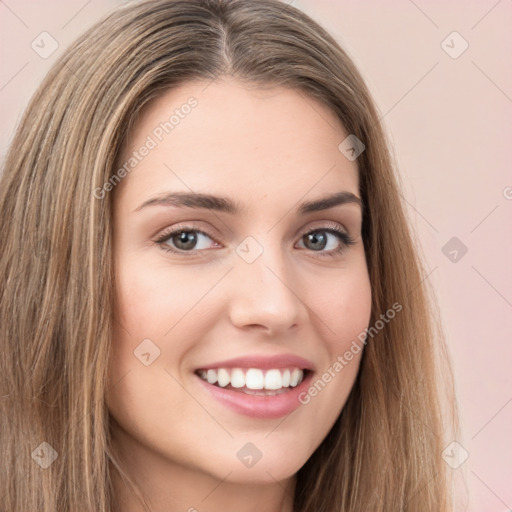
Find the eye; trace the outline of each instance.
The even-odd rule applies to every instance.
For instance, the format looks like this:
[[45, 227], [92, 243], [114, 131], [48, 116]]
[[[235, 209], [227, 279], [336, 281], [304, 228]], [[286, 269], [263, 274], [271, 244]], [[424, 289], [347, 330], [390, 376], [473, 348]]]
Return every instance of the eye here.
[[[200, 230], [187, 226], [176, 227], [171, 231], [164, 232], [156, 241], [164, 250], [176, 253], [187, 252], [193, 252], [196, 250], [208, 249], [210, 245], [205, 239], [213, 240], [210, 235]], [[217, 242], [213, 242], [218, 246]]]
[[332, 227], [320, 228], [310, 231], [302, 236], [301, 241], [304, 246], [314, 252], [319, 252], [323, 255], [328, 256], [334, 256], [342, 252], [349, 246], [354, 244], [355, 242], [350, 235], [336, 226], [330, 226]]

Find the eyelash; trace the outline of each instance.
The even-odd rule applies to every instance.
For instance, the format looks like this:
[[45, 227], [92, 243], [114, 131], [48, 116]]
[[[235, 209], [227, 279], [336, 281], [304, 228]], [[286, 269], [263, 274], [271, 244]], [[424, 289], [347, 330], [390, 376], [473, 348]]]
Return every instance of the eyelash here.
[[[212, 235], [205, 231], [190, 226], [184, 225], [173, 228], [161, 234], [154, 242], [159, 245], [159, 247], [167, 252], [184, 256], [187, 255], [195, 255], [205, 249], [187, 251], [174, 249], [165, 243], [176, 235], [185, 232], [199, 233], [208, 237], [216, 243], [218, 243]], [[339, 228], [336, 224], [330, 224], [329, 226], [317, 228], [306, 232], [301, 236], [301, 241], [304, 236], [311, 234], [320, 232], [334, 234], [340, 242], [340, 246], [336, 249], [325, 252], [323, 251], [312, 251], [310, 252], [322, 254], [318, 257], [334, 257], [342, 253], [348, 247], [355, 244], [355, 240], [347, 233]]]

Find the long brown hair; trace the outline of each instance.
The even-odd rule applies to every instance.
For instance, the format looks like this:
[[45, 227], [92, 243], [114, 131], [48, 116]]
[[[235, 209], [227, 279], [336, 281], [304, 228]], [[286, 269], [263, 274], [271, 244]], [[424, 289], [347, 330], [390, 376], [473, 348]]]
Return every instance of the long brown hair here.
[[84, 33], [54, 65], [27, 107], [5, 160], [0, 185], [1, 280], [0, 325], [1, 438], [0, 503], [9, 512], [111, 512], [114, 502], [112, 472], [124, 472], [110, 444], [109, 414], [104, 401], [108, 390], [106, 375], [113, 321], [112, 194], [95, 195], [114, 174], [119, 151], [142, 107], [165, 90], [196, 79], [209, 80], [228, 74], [254, 86], [288, 86], [324, 103], [339, 117], [346, 130], [365, 143], [365, 150], [359, 157], [360, 193], [364, 203], [363, 236], [372, 288], [372, 326], [396, 302], [403, 307], [399, 314], [367, 342], [356, 383], [343, 410], [329, 434], [298, 473], [294, 512], [390, 511], [441, 512], [451, 509], [442, 453], [444, 440], [436, 353], [445, 346], [433, 318], [424, 280], [425, 273], [408, 225], [386, 137], [367, 87], [350, 58], [329, 34], [302, 12], [276, 0], [149, 0], [123, 7]]

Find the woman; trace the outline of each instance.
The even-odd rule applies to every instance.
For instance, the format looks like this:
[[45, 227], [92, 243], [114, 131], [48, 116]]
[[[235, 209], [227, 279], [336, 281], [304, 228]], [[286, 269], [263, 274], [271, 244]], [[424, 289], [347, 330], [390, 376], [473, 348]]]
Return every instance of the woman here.
[[1, 302], [2, 342], [2, 499], [5, 510], [133, 512], [189, 510], [284, 511], [445, 511], [451, 509], [442, 451], [445, 446], [436, 355], [438, 347], [423, 284], [424, 274], [411, 239], [383, 130], [364, 82], [348, 56], [324, 30], [297, 9], [273, 0], [149, 0], [122, 8], [86, 32], [53, 67], [29, 105], [5, 161], [0, 190], [3, 289]]

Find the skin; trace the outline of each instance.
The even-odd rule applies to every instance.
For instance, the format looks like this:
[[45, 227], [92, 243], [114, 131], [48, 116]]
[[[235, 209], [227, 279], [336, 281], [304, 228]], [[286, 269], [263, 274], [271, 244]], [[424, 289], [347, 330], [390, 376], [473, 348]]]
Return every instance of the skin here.
[[[371, 291], [361, 233], [362, 211], [354, 202], [300, 216], [295, 210], [298, 204], [345, 190], [359, 196], [357, 162], [350, 162], [337, 148], [348, 134], [332, 112], [318, 101], [287, 88], [257, 89], [230, 78], [221, 78], [212, 83], [190, 82], [159, 97], [145, 108], [123, 149], [122, 162], [143, 145], [155, 128], [193, 95], [199, 103], [117, 186], [114, 192], [114, 246], [117, 303], [107, 403], [115, 422], [113, 441], [154, 512], [194, 511], [291, 511], [296, 474], [329, 432], [343, 407], [359, 369], [361, 351], [306, 405], [302, 405], [285, 418], [257, 419], [234, 412], [210, 397], [193, 370], [212, 362], [250, 354], [295, 354], [313, 362], [318, 379], [348, 348], [370, 321]], [[137, 208], [146, 201], [171, 191], [208, 193], [230, 197], [247, 210], [242, 215], [164, 205]], [[185, 223], [187, 228], [206, 230], [214, 237], [200, 235], [191, 256], [176, 237], [162, 245], [154, 242], [161, 234]], [[327, 234], [327, 247], [318, 249], [302, 235], [334, 225], [348, 233], [356, 242], [332, 257], [326, 253], [344, 245], [334, 234]], [[263, 253], [249, 265], [234, 249], [249, 235], [262, 246]], [[145, 338], [160, 349], [160, 355], [147, 367], [133, 353]], [[249, 469], [235, 455], [249, 441], [262, 453], [262, 458]], [[116, 491], [122, 501], [122, 512], [138, 512], [144, 509], [117, 479]], [[163, 247], [182, 249], [181, 254], [166, 252]]]

